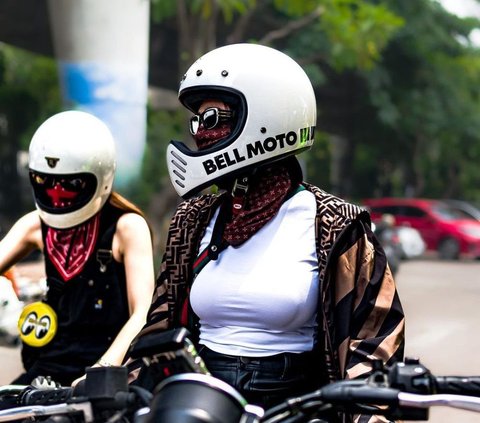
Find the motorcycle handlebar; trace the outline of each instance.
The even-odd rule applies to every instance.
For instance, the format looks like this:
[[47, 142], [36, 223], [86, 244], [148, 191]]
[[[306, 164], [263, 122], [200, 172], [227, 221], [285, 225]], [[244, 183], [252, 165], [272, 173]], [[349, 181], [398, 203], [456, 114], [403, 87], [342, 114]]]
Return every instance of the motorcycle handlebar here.
[[[339, 409], [343, 409], [348, 411], [365, 412], [361, 404], [374, 404], [385, 408], [370, 409], [367, 413], [391, 415], [391, 410], [402, 410], [402, 414], [397, 414], [396, 418], [407, 416], [406, 420], [420, 420], [419, 414], [405, 413], [405, 410], [414, 409], [428, 409], [434, 406], [445, 406], [473, 411], [480, 412], [480, 398], [475, 396], [446, 394], [414, 394], [391, 388], [381, 384], [372, 383], [367, 380], [343, 380], [323, 387], [307, 395], [289, 400], [282, 404], [267, 411], [260, 421], [266, 423], [285, 420], [278, 420], [279, 414], [292, 411], [298, 414], [298, 410], [318, 408], [320, 404], [329, 404]], [[71, 396], [73, 390], [69, 388], [56, 388], [43, 390], [32, 389], [23, 394], [22, 402], [25, 406], [0, 413], [0, 422], [10, 421], [15, 419], [56, 414], [68, 414], [83, 411], [85, 417], [90, 414], [90, 418], [86, 418], [85, 421], [94, 419], [92, 415], [92, 410], [82, 409], [81, 404], [67, 403], [52, 405], [48, 405], [52, 398], [57, 398], [61, 395]], [[126, 408], [133, 400], [133, 395], [125, 392], [118, 392], [114, 400], [105, 405], [109, 410]], [[444, 383], [446, 389], [451, 389], [449, 384], [453, 382], [456, 390], [461, 390], [461, 383], [467, 383], [470, 378], [458, 377], [437, 377], [440, 388]], [[43, 398], [44, 402], [42, 406], [37, 405]], [[303, 421], [301, 415], [297, 415], [299, 421]], [[358, 409], [353, 405], [358, 405]]]
[[423, 405], [448, 405], [458, 409], [461, 404], [473, 407], [474, 411], [480, 411], [480, 386], [478, 377], [463, 377], [442, 376], [435, 377], [436, 393], [430, 394], [418, 394], [406, 392], [383, 386], [373, 386], [364, 381], [343, 381], [326, 386], [317, 391], [316, 396], [326, 402], [337, 404], [346, 404], [357, 403], [374, 404], [387, 406], [398, 405], [412, 405], [417, 404], [418, 408], [424, 408]]
[[73, 394], [73, 388], [69, 387], [64, 388], [42, 389], [26, 389], [22, 395], [19, 401], [20, 405], [44, 405], [57, 404], [65, 402], [71, 398]]
[[463, 409], [480, 413], [480, 376], [435, 376], [415, 359], [406, 359], [405, 363], [397, 363], [388, 369], [379, 364], [367, 379], [338, 381], [325, 386], [316, 391], [306, 395], [288, 400], [281, 404], [266, 411], [263, 423], [274, 422], [278, 416], [286, 413], [294, 416], [301, 409], [305, 414], [327, 406], [336, 410], [350, 413], [386, 415], [393, 420], [428, 420], [428, 409], [433, 406], [444, 406]]
[[446, 394], [454, 394], [474, 396], [480, 396], [480, 376], [438, 376], [434, 378], [436, 390], [436, 392]]
[[371, 386], [362, 381], [345, 381], [345, 383], [332, 384], [326, 386], [319, 391], [318, 397], [325, 402], [340, 404], [363, 403], [370, 404], [393, 405], [398, 404], [398, 396], [400, 392], [399, 390], [386, 387]]
[[39, 389], [28, 387], [18, 400], [16, 407], [0, 410], [0, 423], [3, 422], [15, 421], [21, 419], [41, 417], [57, 415], [69, 415], [82, 414], [84, 422], [90, 423], [96, 420], [96, 414], [102, 415], [105, 410], [109, 414], [118, 410], [123, 412], [131, 409], [133, 405], [140, 404], [145, 406], [145, 402], [139, 401], [140, 394], [136, 391], [128, 392], [121, 391], [108, 398], [96, 398], [95, 400], [85, 397], [77, 397], [73, 396], [74, 390], [71, 388], [59, 388]]
[[[387, 367], [380, 361], [372, 362], [373, 370], [367, 379], [343, 380], [332, 383], [306, 395], [290, 399], [279, 405], [265, 411], [264, 417], [255, 422], [301, 421], [303, 413], [314, 415], [327, 408], [347, 413], [370, 414], [383, 414], [394, 420], [428, 420], [428, 410], [430, 406], [440, 405], [480, 412], [480, 376], [435, 376], [416, 359], [408, 358], [403, 362]], [[0, 413], [0, 421], [11, 421], [14, 412], [25, 412], [28, 407], [32, 417], [37, 413], [78, 413], [81, 406], [85, 421], [96, 418], [98, 412], [121, 410], [138, 410], [140, 406], [149, 407], [154, 405], [150, 391], [138, 386], [139, 391], [134, 393], [133, 386], [127, 386], [127, 368], [89, 368], [83, 389], [64, 387], [49, 389], [37, 389], [31, 386], [9, 386], [0, 388], [0, 397], [14, 394], [18, 396], [18, 409]], [[184, 351], [186, 347], [186, 333], [177, 331], [167, 337], [149, 338], [147, 342], [137, 344], [135, 350], [138, 357], [160, 352], [173, 350]], [[198, 373], [199, 366], [185, 366], [194, 369]], [[160, 341], [169, 347], [157, 346]], [[251, 422], [256, 418], [254, 412]], [[288, 416], [288, 419], [279, 416]]]
[[474, 396], [464, 395], [443, 394], [425, 395], [413, 394], [402, 392], [398, 393], [398, 402], [401, 407], [405, 407], [422, 408], [426, 409], [435, 406], [444, 406], [476, 412], [480, 412], [480, 398]]

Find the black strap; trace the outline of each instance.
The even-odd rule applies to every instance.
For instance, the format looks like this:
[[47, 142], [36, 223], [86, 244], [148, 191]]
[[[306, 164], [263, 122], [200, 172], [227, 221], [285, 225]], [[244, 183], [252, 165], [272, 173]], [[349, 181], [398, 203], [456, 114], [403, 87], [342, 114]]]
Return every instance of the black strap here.
[[226, 224], [230, 216], [231, 202], [227, 200], [220, 207], [219, 213], [213, 229], [212, 236], [210, 242], [207, 246], [197, 257], [193, 265], [193, 272], [194, 278], [210, 260], [217, 260], [220, 253], [222, 251], [229, 245], [223, 238], [223, 235]]
[[232, 200], [231, 211], [235, 216], [239, 214], [244, 206], [246, 195], [248, 191], [249, 185], [249, 176], [244, 176], [244, 177], [236, 179], [232, 191]]
[[107, 265], [113, 260], [113, 253], [112, 249], [113, 239], [116, 229], [116, 223], [110, 225], [100, 238], [98, 241], [98, 247], [96, 253], [96, 260], [99, 264], [99, 269], [101, 273], [105, 273], [107, 269]]
[[205, 248], [208, 252], [208, 256], [210, 260], [216, 260], [221, 252], [229, 245], [223, 238], [224, 231], [226, 224], [230, 217], [230, 209], [231, 205], [230, 201], [225, 201], [221, 206], [217, 219], [214, 226], [211, 239], [209, 245]]

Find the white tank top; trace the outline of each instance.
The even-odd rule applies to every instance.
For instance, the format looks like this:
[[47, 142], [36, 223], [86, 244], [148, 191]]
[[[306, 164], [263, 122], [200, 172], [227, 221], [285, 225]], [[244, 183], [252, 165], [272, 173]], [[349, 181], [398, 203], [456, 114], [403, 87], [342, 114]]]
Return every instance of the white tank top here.
[[[301, 191], [283, 203], [276, 216], [247, 241], [238, 247], [229, 246], [221, 253], [216, 261], [211, 261], [200, 271], [193, 284], [190, 296], [191, 306], [200, 319], [200, 343], [219, 353], [244, 356], [265, 356], [283, 352], [299, 352], [312, 350], [316, 327], [316, 314], [318, 298], [318, 263], [316, 251], [314, 226], [315, 222], [316, 206], [314, 195], [308, 191]], [[215, 221], [218, 215], [218, 209], [209, 225], [201, 242], [200, 251], [204, 250], [210, 242]]]

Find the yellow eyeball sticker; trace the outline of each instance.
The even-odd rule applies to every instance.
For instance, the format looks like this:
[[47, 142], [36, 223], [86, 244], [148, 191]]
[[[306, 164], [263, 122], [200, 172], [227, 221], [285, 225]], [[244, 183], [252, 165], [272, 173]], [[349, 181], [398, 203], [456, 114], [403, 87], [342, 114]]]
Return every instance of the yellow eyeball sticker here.
[[47, 304], [43, 302], [34, 302], [24, 307], [18, 321], [18, 327], [20, 334], [20, 339], [29, 346], [36, 347], [42, 347], [48, 344], [53, 338], [57, 331], [57, 317], [55, 311]]

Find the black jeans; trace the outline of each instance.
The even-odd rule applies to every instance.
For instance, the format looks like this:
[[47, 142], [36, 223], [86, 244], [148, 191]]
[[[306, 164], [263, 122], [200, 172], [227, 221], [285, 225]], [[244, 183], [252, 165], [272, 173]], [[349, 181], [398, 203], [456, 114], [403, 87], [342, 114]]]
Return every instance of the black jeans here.
[[318, 378], [318, 374], [316, 370], [316, 361], [312, 352], [298, 353], [284, 353], [266, 357], [246, 357], [226, 355], [215, 352], [202, 345], [198, 351], [205, 362], [207, 368], [213, 376], [227, 383], [234, 388], [246, 399], [248, 403], [258, 405], [266, 409], [278, 404], [288, 398], [311, 392], [323, 384]]

